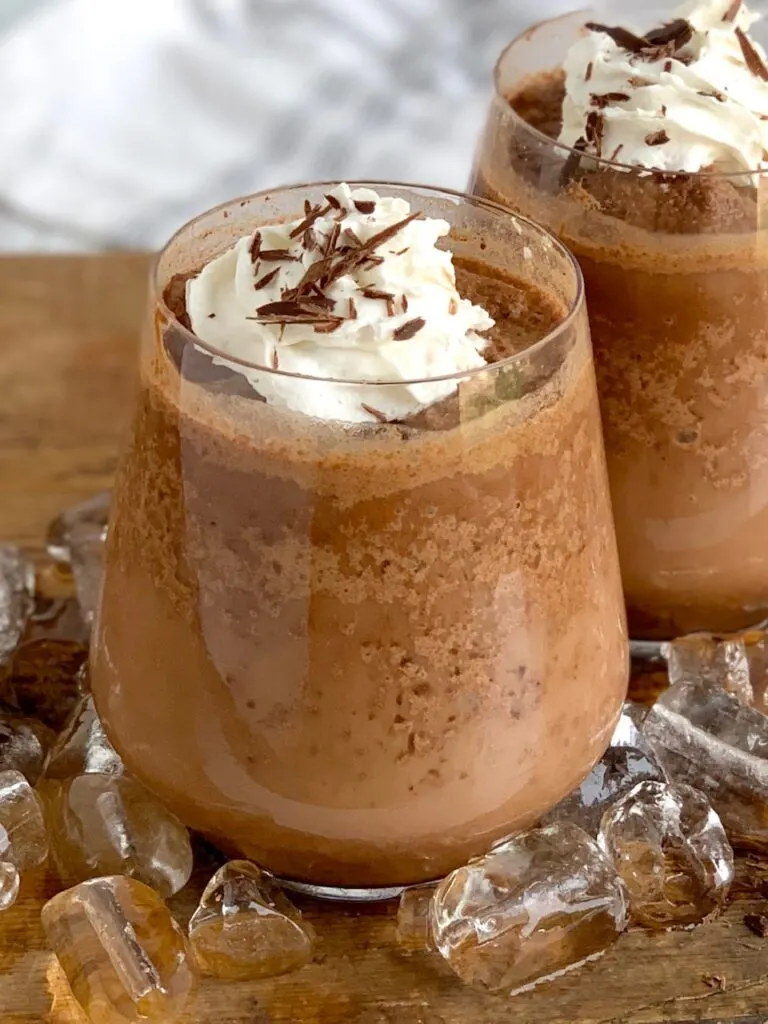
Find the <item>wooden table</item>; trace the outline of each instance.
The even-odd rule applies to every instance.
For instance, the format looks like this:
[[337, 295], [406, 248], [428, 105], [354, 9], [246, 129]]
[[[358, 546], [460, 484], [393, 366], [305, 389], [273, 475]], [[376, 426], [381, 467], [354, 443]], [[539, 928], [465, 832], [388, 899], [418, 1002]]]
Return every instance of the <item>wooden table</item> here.
[[[742, 924], [745, 913], [766, 909], [758, 891], [763, 868], [743, 861], [731, 904], [721, 919], [691, 932], [654, 935], [637, 931], [626, 934], [600, 962], [537, 991], [511, 999], [488, 996], [463, 988], [442, 964], [421, 954], [403, 954], [395, 945], [392, 907], [352, 910], [310, 904], [305, 910], [319, 932], [316, 962], [294, 975], [258, 984], [204, 983], [184, 1019], [187, 1024], [500, 1024], [587, 1022], [639, 1024], [692, 1021], [756, 1024], [768, 1022], [768, 941], [757, 938]], [[108, 486], [131, 406], [147, 264], [145, 256], [0, 259], [0, 539], [18, 541], [38, 554], [47, 521], [61, 508]], [[82, 1019], [45, 944], [39, 922], [40, 905], [54, 890], [54, 880], [43, 872], [26, 880], [19, 903], [0, 917], [0, 1020], [2, 1024], [69, 1023]], [[172, 902], [181, 920], [189, 915], [204, 877], [196, 877], [194, 884]]]

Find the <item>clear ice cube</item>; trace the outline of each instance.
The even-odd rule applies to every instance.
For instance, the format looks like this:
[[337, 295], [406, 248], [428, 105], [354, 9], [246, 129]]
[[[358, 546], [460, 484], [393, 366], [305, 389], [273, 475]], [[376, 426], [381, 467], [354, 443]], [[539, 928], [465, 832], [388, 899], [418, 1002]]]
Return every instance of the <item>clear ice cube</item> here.
[[0, 912], [8, 909], [15, 904], [19, 893], [20, 885], [20, 877], [18, 869], [12, 862], [0, 860]]
[[103, 875], [122, 874], [133, 877], [149, 885], [166, 898], [177, 892], [188, 882], [193, 866], [193, 857], [188, 831], [179, 820], [139, 783], [125, 776], [91, 773], [67, 780], [43, 780], [39, 786], [44, 799], [53, 862], [60, 877], [66, 885]]
[[103, 493], [61, 513], [50, 525], [47, 538], [47, 550], [55, 560], [69, 564], [73, 573], [79, 601], [86, 621], [91, 623], [99, 601], [103, 563], [103, 556], [110, 502], [110, 494]]
[[22, 873], [42, 863], [48, 855], [48, 843], [40, 800], [23, 775], [17, 771], [10, 770], [0, 772], [0, 911], [4, 911], [14, 904], [18, 895]]
[[206, 974], [220, 978], [242, 980], [276, 976], [299, 969], [311, 960], [313, 954], [314, 930], [303, 919], [301, 914], [269, 876], [248, 861], [232, 861], [220, 868], [209, 882], [189, 925], [190, 940], [199, 967]]
[[20, 772], [11, 770], [0, 773], [0, 862], [11, 862], [22, 873], [43, 863], [48, 855], [48, 840], [40, 798]]
[[16, 770], [22, 773], [33, 786], [41, 773], [47, 750], [55, 738], [55, 734], [36, 719], [0, 712], [0, 771]]
[[75, 998], [93, 1024], [134, 1024], [140, 1020], [149, 1024], [166, 1024], [179, 1016], [194, 989], [196, 981], [185, 936], [156, 892], [134, 879], [115, 876], [87, 881], [54, 897], [42, 909], [42, 923], [48, 943], [59, 961]]
[[92, 698], [88, 696], [82, 699], [75, 709], [65, 727], [50, 750], [45, 762], [44, 774], [47, 779], [71, 779], [83, 774], [97, 773], [107, 775], [122, 775], [125, 770], [121, 760], [111, 745], [95, 710]]
[[645, 927], [655, 929], [690, 927], [703, 921], [723, 906], [734, 875], [733, 853], [721, 821], [704, 794], [687, 785], [648, 781], [640, 783], [605, 812], [597, 842], [614, 864], [629, 893], [632, 920]]
[[669, 679], [672, 685], [681, 682], [714, 684], [733, 694], [745, 705], [753, 704], [753, 690], [750, 677], [750, 664], [744, 639], [739, 636], [719, 638], [709, 633], [696, 633], [679, 638], [662, 646], [662, 654], [667, 660]]
[[431, 931], [437, 949], [462, 980], [491, 990], [520, 991], [563, 974], [605, 953], [627, 925], [627, 903], [625, 889], [613, 866], [592, 838], [574, 824], [561, 823], [516, 835], [453, 873], [439, 884], [431, 906]]
[[642, 706], [627, 703], [621, 715], [608, 749], [579, 786], [541, 819], [544, 825], [566, 820], [578, 825], [593, 837], [597, 835], [602, 816], [606, 809], [639, 782], [646, 780], [664, 780], [666, 776], [663, 768], [637, 723], [642, 724], [647, 712]]
[[0, 668], [7, 664], [19, 644], [34, 607], [35, 576], [34, 567], [17, 546], [8, 544], [0, 544]]
[[437, 887], [437, 883], [406, 888], [401, 895], [398, 908], [396, 924], [396, 936], [398, 944], [401, 948], [412, 951], [424, 951], [434, 948], [430, 927], [431, 906]]
[[662, 694], [650, 712], [644, 724], [644, 732], [663, 764], [671, 780], [688, 784], [705, 793], [720, 817], [732, 844], [768, 852], [768, 718], [754, 708], [744, 706], [736, 696], [711, 683], [678, 682]]

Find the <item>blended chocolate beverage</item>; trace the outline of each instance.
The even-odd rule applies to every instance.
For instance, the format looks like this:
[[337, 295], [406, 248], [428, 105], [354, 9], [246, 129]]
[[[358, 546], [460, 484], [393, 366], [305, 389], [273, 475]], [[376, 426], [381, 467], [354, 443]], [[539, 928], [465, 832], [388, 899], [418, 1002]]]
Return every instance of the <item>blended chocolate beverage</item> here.
[[693, 630], [733, 630], [755, 623], [768, 616], [768, 399], [768, 235], [763, 224], [768, 138], [768, 64], [751, 32], [755, 17], [740, 0], [697, 0], [674, 12], [661, 27], [635, 26], [627, 4], [619, 27], [580, 13], [538, 26], [508, 48], [497, 67], [497, 93], [475, 169], [473, 190], [543, 222], [575, 252], [585, 276], [630, 634], [636, 639], [662, 639]]
[[626, 690], [626, 635], [591, 353], [578, 267], [548, 233], [494, 206], [468, 197], [391, 186], [388, 195], [342, 185], [286, 190], [215, 210], [178, 234], [159, 261], [157, 303], [145, 344], [141, 401], [114, 497], [104, 591], [92, 658], [94, 695], [106, 729], [128, 767], [192, 827], [286, 879], [326, 889], [376, 889], [437, 878], [550, 807], [580, 780], [606, 747]]

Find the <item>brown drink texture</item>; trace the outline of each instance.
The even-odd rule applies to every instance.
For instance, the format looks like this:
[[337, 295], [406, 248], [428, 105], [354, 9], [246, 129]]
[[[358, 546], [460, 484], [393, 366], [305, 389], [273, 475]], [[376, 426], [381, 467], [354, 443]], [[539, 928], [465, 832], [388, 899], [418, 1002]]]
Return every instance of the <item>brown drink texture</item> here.
[[115, 493], [104, 590], [92, 658], [94, 696], [108, 734], [130, 769], [192, 827], [284, 878], [330, 888], [377, 888], [441, 877], [499, 837], [535, 819], [577, 784], [605, 748], [625, 694], [627, 673], [625, 627], [588, 333], [576, 265], [545, 232], [486, 203], [415, 188], [386, 187], [386, 195], [402, 195], [427, 216], [450, 219], [460, 293], [485, 306], [498, 322], [490, 333], [493, 365], [462, 377], [455, 394], [406, 422], [356, 424], [318, 419], [262, 402], [241, 374], [215, 364], [186, 328], [175, 275], [189, 275], [261, 224], [300, 217], [303, 199], [322, 203], [325, 186], [262, 195], [212, 212], [181, 232], [159, 260], [152, 323], [144, 342], [141, 399]]
[[[558, 145], [565, 88], [561, 62], [590, 15], [584, 11], [535, 27], [504, 51], [496, 70], [497, 92], [475, 166], [472, 190], [544, 223], [576, 253], [585, 277], [618, 542], [631, 636], [640, 639], [661, 639], [696, 630], [733, 630], [758, 622], [768, 615], [768, 411], [765, 384], [768, 361], [768, 249], [763, 215], [766, 174], [658, 173], [612, 164], [609, 151], [599, 160]], [[617, 15], [592, 19], [615, 24], [635, 20], [627, 4]], [[626, 92], [642, 85], [643, 61], [637, 58], [635, 83], [627, 81]]]

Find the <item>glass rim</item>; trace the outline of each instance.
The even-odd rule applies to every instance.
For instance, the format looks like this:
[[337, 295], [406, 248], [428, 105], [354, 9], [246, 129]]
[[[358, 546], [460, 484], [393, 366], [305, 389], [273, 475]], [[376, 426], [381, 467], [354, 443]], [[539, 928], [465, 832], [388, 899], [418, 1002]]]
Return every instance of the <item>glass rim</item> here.
[[590, 8], [579, 8], [551, 18], [543, 19], [517, 34], [502, 50], [495, 63], [493, 72], [494, 100], [502, 103], [513, 121], [530, 135], [562, 154], [564, 160], [576, 155], [597, 167], [615, 169], [623, 173], [630, 172], [643, 177], [657, 173], [669, 178], [709, 179], [731, 181], [748, 179], [752, 181], [756, 177], [768, 176], [768, 168], [730, 172], [701, 170], [697, 171], [667, 171], [614, 161], [578, 150], [562, 143], [536, 128], [519, 115], [510, 104], [500, 85], [503, 65], [513, 49], [528, 42], [538, 30], [573, 18], [577, 15], [589, 16]]
[[[413, 386], [444, 381], [461, 381], [492, 371], [502, 370], [546, 348], [572, 326], [585, 305], [585, 283], [579, 263], [568, 248], [544, 226], [493, 201], [449, 188], [405, 182], [378, 180], [345, 180], [341, 179], [309, 182], [260, 190], [254, 193], [235, 197], [204, 211], [181, 226], [154, 257], [150, 273], [153, 304], [193, 346], [227, 365], [274, 376], [318, 383], [373, 387]], [[551, 330], [518, 352], [504, 358], [481, 366], [446, 374], [411, 379], [373, 380], [327, 377], [297, 373], [264, 365], [231, 355], [204, 341], [181, 323], [165, 301], [164, 290], [159, 278], [161, 262], [178, 241], [211, 215], [270, 196], [304, 192], [310, 188], [331, 189], [344, 183], [351, 188], [392, 188], [425, 192], [436, 198], [458, 200], [470, 206], [480, 207], [526, 227], [549, 241], [560, 257], [564, 258], [574, 275], [575, 293], [568, 305], [566, 313]]]

